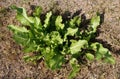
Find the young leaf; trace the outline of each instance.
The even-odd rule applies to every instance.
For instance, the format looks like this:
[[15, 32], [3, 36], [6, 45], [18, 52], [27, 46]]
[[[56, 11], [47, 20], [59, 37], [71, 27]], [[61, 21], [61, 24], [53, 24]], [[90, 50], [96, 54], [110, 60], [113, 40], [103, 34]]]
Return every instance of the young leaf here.
[[62, 44], [63, 42], [63, 40], [60, 35], [58, 31], [54, 31], [50, 33], [51, 38], [51, 42], [57, 44], [55, 43], [59, 44]]
[[56, 29], [59, 30], [64, 28], [64, 24], [62, 24], [62, 16], [57, 16], [55, 23]]
[[41, 13], [42, 9], [41, 7], [37, 6], [36, 8], [35, 6], [35, 11], [33, 13], [34, 16], [39, 17]]
[[71, 19], [69, 23], [70, 27], [74, 27], [79, 26], [81, 22], [81, 18], [78, 16], [76, 16], [72, 19]]
[[48, 25], [49, 27], [50, 21], [50, 19], [52, 15], [52, 12], [50, 12], [46, 14], [46, 18], [44, 22], [44, 25], [42, 25], [46, 28]]

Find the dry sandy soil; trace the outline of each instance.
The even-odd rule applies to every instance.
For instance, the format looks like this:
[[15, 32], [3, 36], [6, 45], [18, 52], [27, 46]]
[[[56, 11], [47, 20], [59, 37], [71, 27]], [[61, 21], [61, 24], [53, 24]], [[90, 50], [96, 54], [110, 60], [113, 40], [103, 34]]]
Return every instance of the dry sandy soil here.
[[7, 25], [12, 24], [16, 25], [19, 24], [15, 19], [15, 11], [12, 10], [8, 7], [13, 4], [19, 6], [24, 7], [26, 8], [28, 13], [30, 14], [32, 10], [31, 7], [33, 5], [37, 5], [42, 6], [43, 10], [43, 12], [46, 12], [50, 10], [54, 11], [58, 10], [62, 13], [61, 14], [66, 12], [66, 15], [72, 15], [76, 12], [80, 12], [79, 16], [83, 15], [88, 19], [95, 15], [97, 13], [95, 12], [100, 12], [102, 15], [102, 22], [100, 26], [98, 36], [96, 39], [100, 42], [106, 47], [111, 50], [112, 54], [114, 57], [116, 61], [116, 63], [115, 65], [111, 65], [103, 63], [99, 62], [101, 61], [95, 62], [93, 62], [87, 65], [83, 65], [81, 68], [80, 72], [78, 74], [75, 79], [120, 79], [120, 0], [0, 0], [0, 79], [67, 79], [67, 76], [70, 71], [70, 69], [68, 65], [67, 65], [63, 68], [61, 70], [53, 71], [50, 70], [45, 67], [43, 62], [42, 61], [40, 62], [36, 65], [34, 65], [30, 63], [25, 63], [23, 59], [22, 60], [23, 53], [20, 46], [16, 44], [12, 38], [12, 33], [7, 29]]

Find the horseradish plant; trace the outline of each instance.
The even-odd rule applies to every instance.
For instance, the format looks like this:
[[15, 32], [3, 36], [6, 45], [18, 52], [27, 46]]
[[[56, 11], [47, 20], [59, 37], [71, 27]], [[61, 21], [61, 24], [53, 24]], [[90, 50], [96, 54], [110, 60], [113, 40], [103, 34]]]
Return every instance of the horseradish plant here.
[[61, 66], [67, 62], [69, 62], [72, 68], [72, 70], [68, 77], [69, 79], [73, 78], [80, 69], [79, 57], [80, 58], [86, 58], [86, 60], [91, 60], [89, 61], [96, 60], [101, 60], [110, 63], [115, 63], [115, 62], [109, 50], [108, 49], [103, 47], [101, 43], [90, 41], [94, 39], [95, 39], [95, 34], [99, 25], [100, 21], [100, 16], [98, 15], [92, 17], [88, 26], [86, 29], [84, 28], [80, 25], [81, 21], [81, 18], [78, 16], [76, 16], [69, 20], [63, 22], [62, 16], [60, 15], [57, 16], [53, 15], [51, 11], [46, 14], [45, 19], [46, 20], [42, 21], [44, 19], [40, 19], [41, 11], [43, 10], [39, 7], [36, 7], [34, 11], [32, 16], [28, 16], [25, 9], [21, 7], [12, 6], [12, 10], [13, 9], [17, 10], [17, 14], [16, 16], [17, 20], [21, 22], [22, 25], [20, 26], [9, 25], [8, 28], [12, 31], [14, 35], [13, 36], [14, 40], [23, 47], [23, 51], [27, 53], [35, 53], [35, 54], [31, 56], [29, 55], [25, 55], [24, 58], [27, 61], [36, 61], [42, 59], [43, 59], [47, 67], [53, 70], [61, 68]]

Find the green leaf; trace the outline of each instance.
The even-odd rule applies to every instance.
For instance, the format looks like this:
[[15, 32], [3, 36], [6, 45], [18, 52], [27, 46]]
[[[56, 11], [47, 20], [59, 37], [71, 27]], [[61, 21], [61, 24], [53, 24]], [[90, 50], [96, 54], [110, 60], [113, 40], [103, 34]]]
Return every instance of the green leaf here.
[[73, 36], [78, 32], [78, 28], [73, 28], [69, 27], [68, 29], [67, 27], [67, 30], [64, 36], [64, 41], [67, 40], [67, 36]]
[[27, 16], [26, 10], [22, 7], [12, 6], [12, 10], [13, 9], [17, 10], [17, 17], [16, 15], [17, 20], [18, 20], [24, 25], [30, 25], [30, 23], [34, 23], [34, 21]]
[[8, 28], [14, 32], [14, 36], [13, 37], [15, 41], [19, 44], [21, 44], [24, 48], [24, 52], [31, 52], [36, 51], [36, 45], [33, 41], [32, 43], [31, 40], [29, 36], [29, 32], [30, 33], [25, 27], [18, 27], [11, 25], [9, 25]]
[[31, 56], [27, 55], [22, 58], [27, 62], [33, 61], [32, 62], [42, 59], [41, 58], [43, 57], [41, 55]]
[[36, 7], [35, 8], [35, 9], [33, 13], [34, 16], [39, 17], [42, 11], [42, 8], [38, 6]]
[[89, 43], [85, 40], [78, 40], [80, 41], [72, 42], [72, 43], [70, 47], [71, 54], [75, 54], [81, 51], [82, 48], [86, 48], [88, 44]]
[[16, 33], [16, 35], [15, 33], [13, 37], [14, 39], [18, 44], [22, 44], [24, 47], [29, 40], [29, 35], [26, 33]]
[[76, 58], [72, 58], [70, 61], [70, 65], [72, 66], [72, 70], [69, 75], [68, 78], [68, 79], [72, 79], [76, 76], [80, 69], [80, 67], [78, 63], [77, 64], [77, 59]]
[[44, 22], [44, 27], [47, 28], [45, 27], [49, 26], [50, 22], [50, 19], [52, 15], [52, 14], [51, 10], [50, 12], [46, 14], [46, 18]]
[[25, 27], [21, 27], [12, 25], [8, 25], [8, 28], [14, 32], [29, 32]]
[[103, 57], [103, 55], [97, 52], [96, 52], [95, 56], [96, 60], [101, 60]]
[[39, 18], [37, 17], [35, 17], [34, 25], [37, 29], [42, 28], [38, 25], [41, 25], [41, 22]]
[[50, 60], [46, 61], [47, 66], [51, 69], [54, 70], [60, 68], [61, 68], [62, 64], [66, 61], [64, 61], [64, 57], [61, 55], [58, 54], [56, 55], [52, 58]]
[[115, 59], [112, 57], [106, 57], [106, 59], [105, 57], [103, 61], [111, 64], [115, 64]]
[[63, 40], [60, 35], [59, 32], [55, 31], [54, 31], [50, 33], [51, 39], [52, 44], [53, 43], [62, 44], [63, 42]]
[[69, 35], [74, 36], [78, 30], [78, 28], [67, 28], [67, 32], [66, 35]]
[[86, 58], [89, 60], [94, 60], [94, 55], [90, 53], [86, 53]]
[[105, 59], [103, 60], [109, 63], [115, 63], [115, 60], [113, 59], [111, 54], [109, 50], [108, 49], [103, 47], [102, 44], [95, 42], [97, 43], [93, 43], [92, 42], [91, 47], [96, 53], [95, 54], [97, 60], [99, 60], [103, 58]]
[[54, 48], [50, 47], [42, 47], [41, 52], [44, 57], [45, 61], [47, 61], [51, 60], [54, 56], [56, 52], [55, 53]]
[[62, 24], [62, 16], [57, 16], [55, 23], [56, 29], [59, 30], [64, 28], [64, 24]]
[[97, 15], [93, 17], [92, 18], [90, 21], [90, 27], [93, 29], [91, 30], [94, 34], [96, 32], [98, 25], [99, 27], [100, 21], [100, 17], [101, 16]]
[[25, 47], [24, 45], [24, 50], [23, 51], [27, 53], [33, 52], [37, 51], [37, 47], [36, 43], [32, 42], [28, 42], [28, 45], [27, 43]]
[[81, 22], [81, 18], [78, 16], [76, 16], [72, 19], [71, 19], [69, 23], [70, 27], [74, 27], [79, 26]]
[[95, 42], [97, 43], [93, 43], [92, 42], [91, 47], [94, 51], [98, 52], [103, 55], [104, 55], [108, 52], [110, 51], [108, 49], [103, 47], [102, 44]]

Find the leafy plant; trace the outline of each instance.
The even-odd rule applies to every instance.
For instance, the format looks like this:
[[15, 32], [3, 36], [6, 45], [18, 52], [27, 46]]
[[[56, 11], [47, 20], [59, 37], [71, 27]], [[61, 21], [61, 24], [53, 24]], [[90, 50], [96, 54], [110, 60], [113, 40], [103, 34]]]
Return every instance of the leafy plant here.
[[33, 12], [33, 16], [28, 16], [25, 9], [21, 7], [12, 6], [12, 10], [13, 9], [17, 10], [17, 14], [16, 16], [17, 20], [21, 22], [22, 26], [18, 26], [10, 25], [7, 27], [14, 33], [13, 37], [15, 41], [19, 44], [23, 46], [24, 49], [22, 50], [26, 53], [35, 53], [35, 55], [33, 56], [25, 55], [24, 58], [27, 61], [36, 61], [42, 59], [45, 61], [47, 67], [53, 70], [61, 68], [62, 65], [66, 62], [68, 61], [70, 64], [72, 68], [72, 70], [68, 78], [70, 79], [76, 76], [76, 73], [78, 73], [80, 69], [80, 65], [78, 59], [79, 57], [86, 58], [86, 60], [91, 60], [89, 61], [96, 60], [102, 60], [106, 62], [114, 64], [115, 62], [109, 50], [108, 49], [103, 47], [101, 43], [90, 41], [93, 40], [95, 38], [95, 34], [99, 25], [100, 21], [100, 16], [98, 15], [94, 16], [90, 21], [90, 23], [87, 28], [88, 29], [82, 29], [84, 28], [80, 25], [81, 21], [81, 18], [78, 16], [76, 16], [68, 21], [63, 22], [62, 15], [54, 16], [51, 11], [46, 14], [44, 22], [41, 21], [40, 17], [42, 9], [40, 7], [36, 7], [35, 11]]

